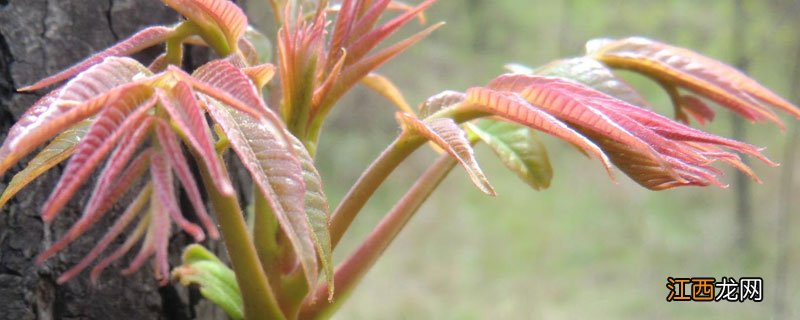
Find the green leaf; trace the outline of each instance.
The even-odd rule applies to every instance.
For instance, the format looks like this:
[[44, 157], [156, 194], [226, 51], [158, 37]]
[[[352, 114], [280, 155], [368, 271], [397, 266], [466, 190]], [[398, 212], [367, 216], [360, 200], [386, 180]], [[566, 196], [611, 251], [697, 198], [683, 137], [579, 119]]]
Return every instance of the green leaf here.
[[75, 148], [87, 132], [92, 122], [91, 120], [85, 120], [60, 134], [35, 157], [29, 162], [25, 169], [15, 174], [0, 198], [0, 207], [2, 207], [17, 193], [23, 188], [42, 174], [66, 159], [72, 154]]
[[207, 299], [223, 309], [231, 319], [244, 319], [243, 306], [243, 302], [234, 272], [229, 268], [212, 253], [200, 245], [194, 244], [186, 248], [182, 257], [183, 264], [172, 271], [172, 277], [180, 282], [183, 286], [195, 285], [199, 285], [201, 294]]
[[540, 190], [549, 187], [553, 173], [547, 152], [544, 146], [534, 135], [534, 130], [524, 126], [504, 121], [484, 120], [476, 124], [468, 123], [467, 126], [470, 131], [487, 144], [505, 165], [525, 182], [536, 190]]
[[[248, 26], [245, 31], [244, 36], [240, 41], [245, 41], [253, 51], [245, 54], [247, 56], [251, 54], [255, 54], [255, 61], [249, 61], [257, 64], [261, 64], [270, 62], [272, 58], [272, 53], [273, 49], [272, 44], [269, 38], [251, 26]], [[242, 50], [244, 51], [244, 46], [240, 45]]]

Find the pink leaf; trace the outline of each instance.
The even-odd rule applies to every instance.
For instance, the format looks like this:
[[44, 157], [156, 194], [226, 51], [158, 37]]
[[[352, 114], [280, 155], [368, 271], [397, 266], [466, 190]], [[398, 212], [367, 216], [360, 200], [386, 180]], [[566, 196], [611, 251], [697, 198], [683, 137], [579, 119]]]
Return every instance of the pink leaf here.
[[[166, 211], [174, 222], [183, 230], [189, 234], [198, 242], [203, 241], [205, 237], [203, 230], [195, 224], [187, 220], [181, 213], [175, 194], [171, 164], [168, 153], [180, 152], [180, 150], [171, 150], [170, 146], [163, 146], [165, 150], [154, 153], [151, 163], [150, 170], [154, 187], [154, 194], [156, 199], [158, 199], [158, 211]], [[166, 141], [168, 138], [163, 135], [172, 133], [165, 133], [162, 126], [158, 125], [156, 131], [161, 142]], [[160, 223], [155, 220], [154, 223]], [[169, 223], [168, 219], [165, 223]]]
[[225, 194], [233, 194], [233, 188], [224, 168], [215, 151], [208, 125], [199, 104], [189, 86], [183, 82], [179, 82], [172, 88], [172, 94], [168, 94], [162, 91], [158, 91], [159, 100], [183, 133], [188, 143], [202, 159], [203, 163], [209, 171], [219, 190]]
[[599, 147], [579, 133], [574, 130], [558, 119], [544, 111], [532, 105], [527, 101], [516, 94], [504, 93], [484, 88], [470, 88], [467, 92], [467, 96], [465, 101], [486, 112], [500, 116], [562, 139], [593, 155], [602, 161], [609, 175], [613, 178], [610, 162], [608, 158]]
[[107, 49], [98, 53], [79, 63], [55, 75], [49, 77], [29, 86], [19, 89], [19, 91], [31, 91], [40, 89], [49, 86], [67, 79], [99, 63], [108, 57], [129, 55], [167, 40], [172, 36], [173, 29], [165, 27], [157, 26], [155, 27], [150, 27], [138, 32], [130, 37]]
[[439, 118], [427, 120], [420, 120], [408, 114], [397, 112], [396, 115], [397, 120], [407, 129], [417, 133], [434, 142], [440, 147], [445, 150], [464, 167], [473, 183], [483, 192], [494, 197], [496, 193], [480, 168], [474, 155], [473, 149], [463, 130], [452, 119], [446, 118]]
[[211, 99], [207, 107], [212, 118], [222, 129], [230, 140], [232, 147], [250, 173], [255, 184], [267, 201], [298, 256], [310, 288], [315, 286], [318, 274], [317, 257], [308, 220], [304, 210], [304, 199], [305, 189], [301, 164], [292, 151], [292, 147], [280, 140], [273, 130], [283, 130], [279, 128], [267, 128], [246, 115], [223, 105]]
[[[80, 219], [74, 223], [65, 235], [37, 257], [37, 263], [41, 263], [76, 239], [104, 216], [104, 215], [143, 173], [150, 159], [149, 152], [144, 152], [132, 162], [127, 168], [125, 166], [138, 146], [143, 137], [149, 133], [152, 119], [147, 119], [135, 133], [124, 138], [120, 145], [111, 156], [102, 172]], [[127, 169], [125, 173], [121, 178], [119, 175], [123, 168]]]
[[[169, 161], [176, 173], [184, 188], [197, 216], [208, 231], [212, 239], [219, 239], [219, 234], [216, 225], [207, 212], [196, 182], [189, 168], [188, 162], [184, 157], [177, 138], [171, 131], [167, 124], [162, 121], [157, 124], [157, 131], [160, 142], [162, 145]], [[162, 203], [167, 203], [163, 200]], [[176, 208], [178, 207], [176, 202]]]
[[9, 131], [5, 141], [0, 149], [0, 174], [4, 174], [6, 170], [40, 145], [60, 132], [94, 115], [108, 104], [113, 104], [127, 95], [148, 95], [151, 90], [148, 86], [136, 83], [130, 83], [115, 88], [107, 92], [82, 103], [56, 100], [59, 91], [54, 91], [43, 97], [24, 113], [21, 118]]
[[77, 264], [61, 274], [57, 280], [58, 284], [63, 284], [76, 276], [82, 271], [103, 252], [114, 239], [119, 236], [141, 211], [141, 210], [150, 198], [152, 190], [151, 184], [149, 184], [141, 190], [137, 196], [110, 228], [109, 230], [91, 251]]
[[42, 210], [42, 217], [46, 222], [50, 222], [80, 186], [108, 153], [115, 145], [117, 140], [126, 132], [141, 122], [151, 107], [155, 105], [156, 99], [150, 97], [150, 87], [134, 87], [116, 99], [112, 100], [106, 108], [98, 117], [68, 163], [59, 182]]

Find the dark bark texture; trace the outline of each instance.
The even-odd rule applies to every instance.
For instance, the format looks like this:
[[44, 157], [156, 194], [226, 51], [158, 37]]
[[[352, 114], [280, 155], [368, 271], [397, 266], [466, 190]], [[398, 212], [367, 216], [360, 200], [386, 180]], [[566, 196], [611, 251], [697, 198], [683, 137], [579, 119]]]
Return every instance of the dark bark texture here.
[[[63, 251], [39, 266], [34, 263], [35, 256], [66, 231], [79, 214], [87, 198], [88, 184], [62, 212], [52, 225], [46, 226], [39, 217], [39, 210], [58, 179], [63, 165], [52, 170], [27, 187], [0, 211], [0, 319], [202, 319], [223, 318], [218, 311], [199, 301], [197, 292], [173, 285], [159, 289], [149, 265], [130, 277], [121, 276], [117, 273], [127, 260], [116, 264], [104, 272], [96, 285], [91, 284], [87, 272], [61, 286], [54, 282], [59, 274], [79, 261], [88, 252], [109, 226], [111, 219], [106, 219]], [[42, 93], [17, 93], [14, 89], [28, 84], [71, 65], [148, 25], [175, 23], [179, 16], [156, 0], [0, 0], [0, 137], [4, 139], [9, 128]], [[179, 233], [172, 238], [170, 263], [178, 264], [181, 249], [188, 239]], [[2, 178], [2, 187], [27, 163], [26, 159]], [[123, 241], [119, 238], [112, 248]], [[146, 52], [140, 58], [147, 59]]]

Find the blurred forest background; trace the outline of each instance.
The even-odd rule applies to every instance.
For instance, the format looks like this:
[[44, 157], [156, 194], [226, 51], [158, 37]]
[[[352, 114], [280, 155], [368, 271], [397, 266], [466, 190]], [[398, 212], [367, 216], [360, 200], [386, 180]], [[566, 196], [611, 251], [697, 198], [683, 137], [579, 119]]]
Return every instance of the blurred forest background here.
[[[456, 169], [416, 216], [339, 312], [337, 319], [615, 319], [626, 318], [669, 319], [794, 319], [800, 316], [800, 276], [794, 272], [800, 265], [800, 217], [796, 216], [800, 203], [795, 196], [800, 188], [797, 160], [797, 122], [786, 117], [786, 132], [771, 125], [737, 123], [730, 112], [717, 108], [717, 119], [704, 129], [723, 136], [739, 135], [752, 144], [767, 147], [766, 155], [783, 165], [773, 169], [755, 161], [751, 163], [764, 182], [762, 186], [740, 181], [734, 172], [725, 167], [730, 188], [687, 188], [658, 192], [643, 189], [619, 173], [619, 185], [611, 182], [598, 162], [585, 157], [566, 144], [543, 135], [556, 173], [550, 189], [535, 193], [504, 168], [482, 145], [477, 148], [478, 158], [498, 192], [496, 199], [484, 196], [473, 187], [462, 170]], [[685, 47], [747, 70], [749, 75], [797, 104], [800, 97], [800, 2], [787, 0], [748, 1], [642, 0], [636, 1], [552, 0], [441, 0], [427, 12], [430, 22], [447, 21], [447, 25], [379, 71], [393, 79], [413, 105], [445, 89], [461, 90], [484, 83], [504, 72], [503, 64], [513, 62], [535, 67], [558, 58], [583, 55], [583, 44], [592, 38], [640, 35]], [[321, 143], [318, 160], [332, 204], [336, 204], [360, 173], [399, 132], [390, 103], [362, 88], [352, 92], [334, 112]], [[667, 277], [764, 277], [764, 302], [729, 303], [665, 302]], [[435, 157], [430, 149], [420, 151], [379, 190], [336, 253], [338, 262], [346, 256]], [[673, 114], [667, 95], [653, 83], [627, 73], [620, 73], [642, 91], [660, 113]], [[255, 23], [268, 32], [273, 29], [263, 0], [251, 0], [248, 9]], [[419, 27], [406, 27], [405, 35]]]

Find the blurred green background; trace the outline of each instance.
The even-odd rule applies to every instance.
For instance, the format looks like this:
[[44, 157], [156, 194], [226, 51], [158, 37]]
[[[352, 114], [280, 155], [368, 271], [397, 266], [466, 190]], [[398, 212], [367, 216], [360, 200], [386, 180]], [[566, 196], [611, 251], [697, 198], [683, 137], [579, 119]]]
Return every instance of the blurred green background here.
[[[773, 169], [755, 161], [752, 165], [765, 183], [752, 186], [751, 220], [740, 221], [736, 212], [738, 193], [733, 171], [726, 168], [723, 181], [732, 184], [731, 188], [687, 188], [658, 192], [643, 189], [619, 173], [617, 185], [610, 181], [598, 161], [588, 159], [563, 142], [541, 135], [548, 147], [556, 175], [550, 189], [535, 193], [504, 168], [484, 146], [477, 147], [478, 158], [498, 192], [497, 198], [483, 196], [458, 167], [414, 218], [337, 315], [337, 319], [735, 319], [797, 318], [800, 314], [800, 277], [794, 272], [800, 264], [796, 191], [800, 183], [786, 174], [799, 166], [788, 159], [787, 146], [796, 122], [784, 116], [789, 125], [785, 132], [767, 124], [747, 125], [747, 141], [767, 148], [766, 155], [784, 165]], [[502, 66], [510, 61], [536, 67], [557, 58], [582, 55], [584, 41], [599, 37], [645, 36], [689, 48], [734, 65], [744, 56], [750, 75], [781, 95], [797, 102], [797, 63], [800, 47], [800, 3], [796, 1], [742, 1], [738, 11], [735, 1], [657, 0], [621, 1], [560, 0], [441, 0], [427, 12], [430, 22], [447, 21], [447, 25], [379, 71], [393, 79], [413, 105], [445, 89], [461, 90], [485, 83], [504, 71]], [[349, 94], [331, 116], [317, 158], [331, 201], [335, 206], [360, 173], [399, 132], [390, 103], [360, 87]], [[764, 301], [739, 303], [666, 302], [666, 277], [764, 277]], [[426, 147], [398, 170], [376, 194], [336, 252], [336, 261], [343, 260], [436, 156]], [[668, 98], [657, 86], [640, 77], [623, 73], [661, 112], [672, 115]], [[705, 129], [724, 136], [731, 136], [731, 114], [718, 108], [717, 120]], [[263, 0], [249, 7], [252, 16], [263, 14]], [[404, 30], [405, 36], [422, 27], [412, 24]], [[740, 235], [749, 231], [750, 241]]]

